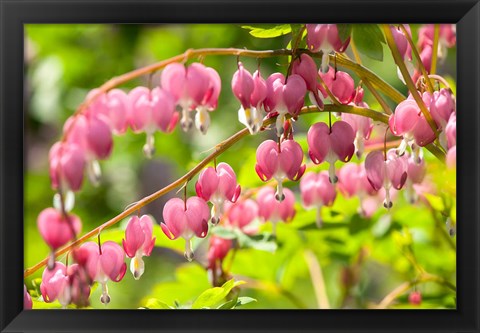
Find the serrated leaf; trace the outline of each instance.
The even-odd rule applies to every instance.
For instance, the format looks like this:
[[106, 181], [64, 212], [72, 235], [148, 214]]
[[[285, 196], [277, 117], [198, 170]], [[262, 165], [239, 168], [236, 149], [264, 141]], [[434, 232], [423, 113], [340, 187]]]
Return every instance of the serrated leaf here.
[[375, 60], [382, 61], [383, 59], [383, 47], [382, 43], [386, 43], [383, 34], [378, 25], [374, 24], [359, 24], [353, 26], [352, 35], [353, 41], [359, 52]]
[[352, 29], [352, 25], [350, 24], [337, 24], [338, 33], [341, 41], [344, 42], [351, 36]]
[[223, 284], [221, 287], [216, 287], [208, 289], [201, 294], [195, 301], [192, 305], [192, 309], [212, 308], [225, 298], [233, 288], [246, 282], [242, 281], [235, 281], [232, 279]]
[[146, 308], [151, 309], [173, 309], [173, 307], [169, 306], [169, 305], [155, 298], [152, 298], [148, 299], [145, 305]]
[[249, 30], [250, 35], [259, 38], [272, 38], [277, 37], [288, 34], [292, 31], [290, 24], [282, 24], [280, 25], [270, 25], [248, 26], [242, 26], [242, 28]]

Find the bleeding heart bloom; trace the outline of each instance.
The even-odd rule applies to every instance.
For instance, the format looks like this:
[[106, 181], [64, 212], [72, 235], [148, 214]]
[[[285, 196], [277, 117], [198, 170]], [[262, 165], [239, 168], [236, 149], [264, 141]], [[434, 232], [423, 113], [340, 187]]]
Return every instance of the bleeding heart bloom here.
[[154, 133], [158, 130], [168, 133], [174, 129], [178, 121], [179, 114], [175, 110], [175, 101], [173, 97], [169, 92], [158, 87], [151, 90], [145, 87], [137, 87], [130, 91], [129, 96], [131, 106], [128, 117], [130, 125], [135, 133], [145, 132], [147, 136], [146, 143], [143, 148], [144, 154], [150, 159], [153, 155], [155, 150], [154, 143]]
[[126, 272], [125, 253], [122, 247], [113, 241], [107, 241], [100, 245], [93, 242], [85, 243], [80, 247], [88, 251], [88, 259], [85, 267], [91, 280], [99, 282], [102, 287], [102, 294], [100, 299], [103, 304], [107, 304], [111, 301], [108, 292], [107, 282], [110, 280], [117, 282], [122, 280]]
[[304, 100], [307, 89], [306, 84], [302, 77], [296, 74], [292, 74], [286, 79], [284, 75], [280, 73], [275, 73], [270, 75], [266, 82], [267, 90], [267, 95], [264, 104], [265, 110], [272, 115], [278, 113], [276, 121], [276, 126], [277, 136], [280, 137], [282, 133], [285, 116], [287, 113], [294, 117], [299, 113], [304, 104]]
[[[445, 59], [447, 54], [447, 49], [455, 46], [456, 42], [456, 30], [454, 24], [440, 24], [439, 35], [438, 48], [438, 52], [437, 57], [441, 60]], [[427, 47], [431, 48], [433, 44], [434, 34], [434, 24], [427, 24], [422, 26], [419, 30], [419, 35], [418, 44], [420, 49], [422, 50]]]
[[59, 211], [53, 208], [45, 208], [39, 215], [37, 219], [37, 226], [42, 237], [47, 244], [51, 249], [51, 254], [48, 267], [53, 267], [55, 257], [54, 256], [54, 251], [64, 245], [73, 240], [81, 232], [81, 221], [79, 217], [73, 214], [68, 214], [65, 216]]
[[231, 84], [233, 92], [237, 99], [241, 102], [241, 106], [238, 112], [239, 121], [247, 127], [252, 135], [258, 132], [263, 124], [263, 111], [264, 113], [263, 102], [267, 95], [267, 88], [265, 80], [261, 76], [258, 70], [252, 75], [244, 68], [242, 63], [238, 61], [238, 69], [233, 75]]
[[385, 190], [385, 194], [384, 207], [389, 208], [393, 206], [390, 196], [390, 189], [392, 188], [399, 190], [404, 186], [407, 178], [408, 164], [407, 166], [406, 156], [398, 156], [395, 149], [390, 149], [384, 157], [384, 152], [378, 151], [373, 151], [368, 154], [365, 161], [365, 167], [368, 179], [370, 183], [375, 190], [379, 190], [383, 187]]
[[369, 195], [373, 195], [377, 192], [371, 185], [367, 178], [365, 167], [363, 163], [361, 164], [348, 163], [343, 166], [339, 170], [338, 175], [339, 181], [338, 185], [339, 189], [342, 193], [347, 198], [356, 196], [363, 197], [368, 194]]
[[307, 44], [309, 49], [313, 52], [323, 51], [321, 67], [324, 74], [328, 69], [329, 58], [328, 54], [333, 50], [340, 53], [344, 52], [348, 46], [350, 39], [350, 35], [344, 42], [340, 38], [336, 24], [306, 24], [307, 34]]
[[416, 291], [412, 292], [411, 292], [408, 297], [409, 303], [413, 305], [420, 305], [422, 301], [422, 297], [420, 292]]
[[355, 134], [351, 126], [347, 123], [343, 121], [338, 121], [333, 124], [331, 128], [324, 123], [320, 122], [313, 125], [310, 128], [307, 135], [307, 140], [309, 148], [309, 155], [314, 164], [319, 164], [326, 160], [329, 164], [329, 178], [331, 183], [336, 183], [338, 179], [335, 173], [335, 163], [338, 159], [343, 162], [349, 162], [355, 150], [354, 142]]
[[73, 264], [67, 267], [68, 285], [70, 289], [70, 294], [71, 302], [79, 307], [84, 307], [89, 305], [89, 298], [91, 290], [90, 287], [91, 281], [85, 266], [78, 264]]
[[[128, 126], [128, 119], [129, 99], [127, 94], [123, 91], [119, 89], [111, 89], [108, 93], [104, 93], [97, 96], [95, 98], [88, 107], [87, 113], [91, 113], [96, 115], [101, 114], [105, 116], [113, 132], [117, 134], [124, 134]], [[89, 100], [99, 93], [99, 89], [92, 89], [87, 95], [86, 100]]]
[[277, 190], [275, 197], [278, 201], [282, 201], [284, 198], [283, 187], [283, 181], [287, 178], [291, 180], [296, 181], [300, 179], [304, 173], [306, 168], [305, 164], [302, 165], [303, 157], [303, 152], [301, 146], [293, 140], [284, 140], [280, 145], [272, 140], [266, 140], [257, 148], [256, 155], [257, 162], [255, 168], [258, 175], [262, 181], [267, 181], [273, 178], [277, 181]]
[[[403, 31], [400, 27], [390, 26], [390, 29], [392, 33], [395, 43], [399, 52], [402, 57], [404, 61], [406, 57], [410, 62], [412, 59], [412, 50], [410, 45]], [[411, 32], [410, 28], [408, 24], [404, 25], [404, 26], [411, 38]]]
[[224, 208], [224, 202], [227, 200], [234, 203], [238, 198], [242, 188], [237, 184], [235, 172], [227, 163], [222, 162], [215, 167], [217, 168], [209, 167], [201, 172], [195, 187], [196, 191], [198, 197], [202, 198], [206, 201], [210, 201], [213, 205], [211, 214], [212, 216], [212, 223], [215, 225], [219, 223], [221, 214], [223, 216]]
[[152, 236], [153, 230], [153, 223], [151, 217], [147, 215], [144, 215], [140, 218], [134, 216], [130, 218], [125, 233], [125, 239], [122, 240], [124, 250], [126, 255], [130, 258], [132, 258], [130, 265], [130, 269], [135, 279], [138, 280], [143, 275], [145, 268], [144, 262], [142, 258], [144, 256], [150, 256], [152, 250], [155, 244], [156, 238]]
[[[413, 143], [417, 146], [422, 147], [434, 141], [436, 137], [435, 134], [429, 125], [415, 100], [408, 98], [397, 105], [395, 113], [390, 116], [389, 121], [390, 130], [394, 135], [404, 137], [398, 149], [398, 154], [402, 155], [405, 151], [407, 145], [410, 145], [413, 151], [418, 153], [419, 148], [414, 146]], [[424, 100], [428, 103], [429, 96], [424, 94]]]
[[88, 112], [70, 117], [66, 122], [63, 130], [69, 144], [76, 144], [81, 148], [85, 155], [85, 159], [87, 163], [87, 170], [89, 178], [93, 185], [98, 185], [101, 174], [101, 172], [98, 160], [109, 158], [113, 148], [112, 132], [108, 123], [108, 118], [103, 114], [96, 114], [92, 112]]
[[26, 286], [24, 284], [24, 309], [32, 309], [32, 305], [33, 305], [32, 299], [30, 295], [27, 290]]
[[428, 96], [431, 96], [431, 100], [429, 105], [429, 109], [433, 119], [436, 123], [439, 130], [442, 130], [439, 135], [439, 141], [443, 148], [447, 148], [447, 144], [446, 127], [449, 120], [452, 114], [455, 114], [456, 107], [454, 98], [452, 92], [447, 89], [443, 88], [439, 91], [435, 91], [432, 95], [428, 93]]
[[456, 114], [452, 113], [447, 124], [445, 128], [445, 130], [447, 145], [446, 145], [448, 149], [456, 145]]
[[206, 66], [205, 70], [209, 78], [209, 85], [207, 90], [201, 102], [196, 107], [197, 112], [195, 116], [195, 123], [196, 127], [202, 134], [206, 134], [207, 131], [210, 125], [210, 117], [208, 113], [209, 112], [213, 111], [217, 108], [219, 95], [221, 90], [221, 79], [218, 73], [212, 68]]
[[64, 193], [71, 191], [77, 191], [82, 187], [85, 164], [85, 157], [82, 149], [76, 143], [56, 142], [51, 148], [49, 154], [50, 176], [52, 188], [56, 190], [60, 189]]
[[429, 110], [439, 129], [444, 129], [451, 115], [451, 114], [455, 112], [456, 107], [452, 92], [448, 89], [443, 88], [439, 91], [434, 92], [429, 105]]
[[40, 286], [40, 290], [44, 301], [48, 303], [52, 302], [58, 299], [58, 300], [64, 309], [71, 302], [71, 298], [67, 272], [67, 268], [63, 263], [59, 262], [55, 262], [53, 269], [45, 268], [45, 269], [42, 275], [42, 281]]
[[[342, 113], [341, 119], [350, 125], [355, 133], [354, 145], [355, 147], [355, 152], [358, 158], [361, 158], [364, 150], [364, 141], [369, 139], [373, 128], [373, 121], [368, 117], [363, 116], [349, 113]], [[355, 100], [355, 105], [366, 108], [369, 108], [367, 104], [362, 101], [363, 93], [363, 89], [359, 88]]]
[[208, 255], [207, 253], [208, 263], [208, 269], [214, 269], [220, 266], [221, 268], [221, 263], [228, 253], [232, 246], [232, 241], [229, 239], [225, 239], [215, 236], [210, 237]]
[[225, 224], [228, 226], [239, 229], [246, 234], [251, 235], [256, 233], [258, 228], [251, 224], [258, 216], [259, 207], [255, 201], [251, 199], [246, 199], [244, 200], [240, 200], [235, 203], [226, 202], [225, 207], [226, 217]]
[[178, 63], [173, 63], [166, 66], [162, 73], [161, 80], [161, 84], [163, 88], [171, 93], [182, 110], [182, 117], [181, 122], [182, 128], [186, 131], [190, 129], [193, 123], [189, 116], [189, 111], [194, 110], [199, 106], [203, 106], [200, 111], [201, 115], [197, 115], [196, 124], [197, 128], [204, 134], [209, 122], [209, 116], [206, 110], [212, 110], [217, 104], [218, 96], [220, 92], [220, 78], [216, 72], [212, 69], [210, 70], [201, 63], [194, 63], [186, 67], [182, 64]]
[[257, 194], [257, 201], [259, 208], [259, 216], [263, 218], [263, 220], [272, 222], [272, 234], [276, 235], [276, 224], [281, 221], [286, 222], [290, 222], [294, 217], [296, 212], [294, 207], [295, 199], [293, 192], [287, 188], [283, 189], [284, 196], [284, 200], [280, 202], [276, 198], [275, 190], [272, 187], [266, 186], [261, 188]]
[[[335, 71], [334, 67], [330, 67], [326, 73], [318, 72], [318, 74], [321, 78], [332, 94], [336, 97], [339, 102], [343, 104], [347, 104], [351, 102], [355, 96], [355, 86], [353, 78], [347, 73], [342, 71]], [[324, 98], [328, 98], [328, 94], [320, 82], [316, 85], [323, 95]]]
[[418, 199], [418, 194], [416, 188], [414, 188], [414, 184], [420, 184], [424, 180], [426, 173], [425, 160], [424, 162], [423, 156], [419, 156], [416, 160], [413, 154], [412, 156], [407, 152], [406, 152], [407, 162], [407, 172], [408, 176], [406, 182], [406, 189], [405, 194], [407, 198], [411, 203], [415, 203]]
[[309, 55], [302, 53], [293, 63], [292, 69], [292, 73], [300, 75], [304, 80], [306, 84], [308, 92], [310, 90], [310, 100], [321, 110], [323, 110], [324, 105], [318, 94], [317, 81], [317, 67], [313, 59]]
[[329, 207], [333, 205], [336, 197], [336, 188], [330, 183], [328, 174], [325, 170], [317, 174], [312, 172], [305, 174], [300, 183], [300, 190], [303, 203], [306, 208], [314, 207], [317, 208], [316, 223], [319, 228], [322, 226], [321, 207], [325, 206]]
[[446, 155], [446, 164], [448, 168], [452, 169], [456, 168], [456, 145], [453, 145], [448, 151]]
[[375, 207], [370, 207], [374, 204], [368, 197], [375, 195], [377, 192], [368, 181], [364, 164], [347, 163], [339, 169], [338, 176], [338, 188], [343, 195], [347, 198], [354, 197], [358, 197], [360, 201], [359, 214], [369, 217], [375, 211], [377, 203], [375, 199]]
[[192, 261], [194, 256], [191, 246], [191, 237], [196, 236], [203, 239], [207, 234], [208, 230], [208, 221], [210, 218], [210, 212], [207, 204], [201, 197], [191, 197], [185, 202], [178, 198], [171, 199], [164, 205], [163, 214], [164, 221], [161, 225], [162, 230], [168, 238], [173, 240], [181, 237], [185, 239], [186, 243], [185, 257], [188, 261]]

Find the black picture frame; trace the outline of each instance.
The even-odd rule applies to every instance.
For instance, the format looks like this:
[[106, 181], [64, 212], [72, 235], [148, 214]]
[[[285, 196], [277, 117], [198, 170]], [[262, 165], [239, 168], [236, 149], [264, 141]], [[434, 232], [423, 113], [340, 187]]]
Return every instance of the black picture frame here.
[[[1, 43], [0, 136], [0, 216], [0, 332], [74, 332], [127, 331], [135, 332], [206, 331], [241, 331], [264, 332], [291, 331], [347, 332], [479, 332], [479, 244], [480, 200], [479, 196], [480, 62], [480, 5], [478, 0], [445, 1], [435, 0], [355, 1], [351, 0], [325, 1], [270, 1], [184, 0], [174, 1], [130, 0], [126, 1], [88, 0], [61, 1], [55, 0], [0, 0]], [[45, 310], [23, 311], [23, 173], [24, 167], [23, 104], [23, 25], [27, 23], [159, 23], [281, 22], [384, 23], [457, 23], [458, 92], [457, 97], [458, 120], [457, 191], [458, 195], [457, 274], [457, 310], [367, 310], [306, 310], [186, 311], [104, 310], [79, 311]]]

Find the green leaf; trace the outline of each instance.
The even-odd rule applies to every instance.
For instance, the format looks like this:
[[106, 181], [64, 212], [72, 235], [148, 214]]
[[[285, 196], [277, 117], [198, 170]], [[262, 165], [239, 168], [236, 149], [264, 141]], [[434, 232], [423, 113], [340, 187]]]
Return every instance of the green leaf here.
[[252, 248], [263, 251], [271, 252], [275, 252], [277, 248], [277, 244], [274, 238], [271, 233], [264, 233], [251, 236], [245, 234], [240, 231], [237, 231], [237, 237], [240, 247], [245, 248]]
[[223, 284], [221, 287], [216, 287], [208, 289], [201, 294], [195, 301], [192, 305], [192, 309], [212, 308], [226, 297], [233, 288], [246, 282], [242, 281], [235, 281], [232, 279]]
[[236, 307], [250, 303], [255, 302], [257, 302], [257, 300], [253, 298], [249, 297], [238, 297], [237, 302], [235, 306]]
[[432, 207], [433, 208], [437, 211], [442, 212], [445, 210], [445, 206], [443, 201], [441, 197], [428, 193], [424, 193], [424, 195], [427, 200]]
[[237, 234], [233, 231], [235, 230], [230, 229], [220, 226], [216, 226], [211, 229], [214, 235], [224, 239], [233, 239], [237, 238]]
[[287, 24], [283, 24], [279, 25], [266, 25], [246, 26], [242, 26], [243, 29], [247, 29], [252, 36], [259, 38], [272, 38], [277, 37], [288, 34], [292, 31], [291, 25]]
[[354, 235], [364, 230], [369, 228], [371, 225], [371, 220], [363, 218], [358, 214], [354, 214], [351, 218], [349, 225], [349, 231], [351, 235]]
[[352, 25], [350, 24], [337, 24], [338, 33], [341, 41], [344, 42], [350, 37], [352, 30]]
[[148, 299], [145, 305], [146, 308], [151, 309], [174, 309], [174, 308], [163, 302], [155, 298], [151, 298], [149, 299]]
[[383, 34], [378, 25], [374, 24], [359, 24], [353, 26], [352, 37], [353, 37], [353, 41], [359, 52], [375, 60], [382, 61], [383, 59], [383, 48], [382, 43], [386, 43]]

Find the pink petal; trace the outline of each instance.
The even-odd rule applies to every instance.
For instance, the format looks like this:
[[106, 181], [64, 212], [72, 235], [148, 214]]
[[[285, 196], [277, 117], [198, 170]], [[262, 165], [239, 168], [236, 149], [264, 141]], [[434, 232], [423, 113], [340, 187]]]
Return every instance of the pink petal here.
[[371, 151], [367, 156], [365, 162], [365, 167], [368, 180], [374, 189], [378, 190], [383, 187], [384, 181], [386, 176], [386, 172], [385, 161], [383, 152], [379, 151]]
[[323, 162], [330, 149], [331, 145], [330, 138], [330, 131], [328, 126], [324, 123], [320, 122], [315, 124], [311, 126], [307, 134], [307, 140], [309, 148], [309, 153], [312, 160], [316, 165]]
[[351, 158], [355, 150], [354, 141], [355, 137], [355, 133], [349, 124], [343, 121], [336, 121], [332, 126], [330, 137], [330, 141], [332, 149], [338, 157], [338, 159], [344, 162], [348, 162]]

